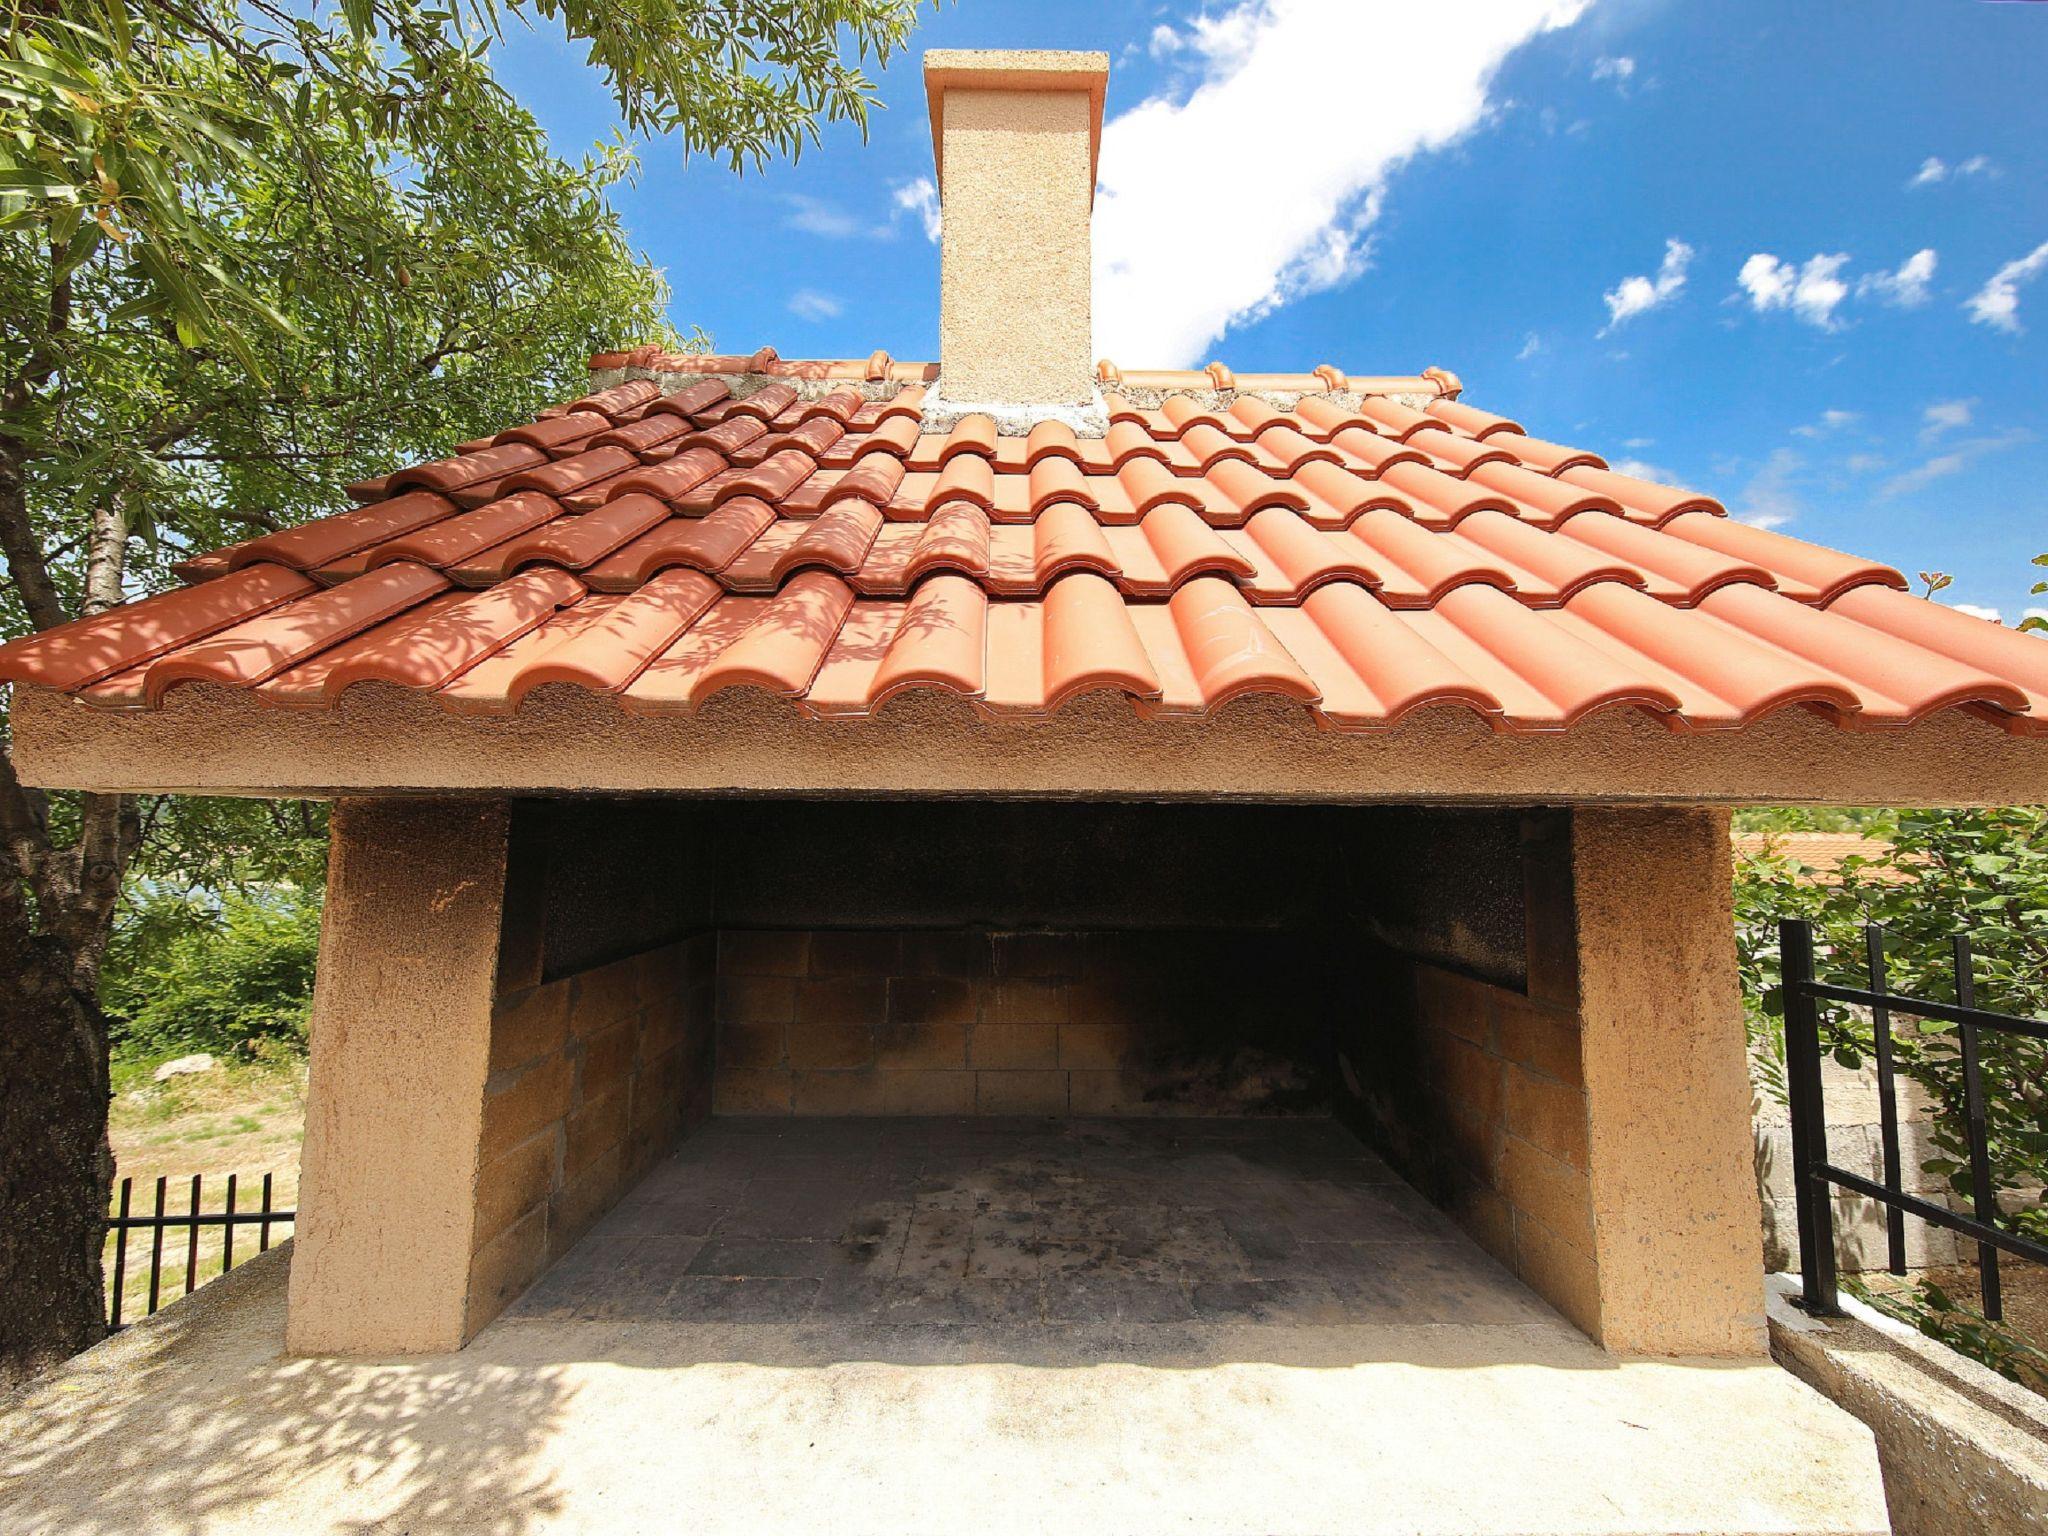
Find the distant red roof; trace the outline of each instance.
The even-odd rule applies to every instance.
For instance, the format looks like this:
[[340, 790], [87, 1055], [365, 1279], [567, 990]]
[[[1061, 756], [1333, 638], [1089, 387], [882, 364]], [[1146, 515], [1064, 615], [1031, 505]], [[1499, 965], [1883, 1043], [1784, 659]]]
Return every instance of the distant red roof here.
[[928, 364], [669, 357], [645, 351], [593, 359], [594, 364], [710, 375], [671, 392], [637, 378], [552, 409], [537, 420], [356, 488], [364, 506], [188, 561], [186, 587], [0, 647], [0, 678], [60, 689], [107, 708], [156, 707], [173, 687], [209, 682], [278, 706], [327, 708], [353, 683], [376, 680], [430, 692], [451, 711], [510, 712], [532, 688], [559, 683], [612, 694], [630, 711], [691, 710], [724, 688], [765, 688], [819, 718], [864, 716], [904, 689], [950, 689], [993, 715], [1042, 715], [1083, 690], [1116, 689], [1147, 715], [1200, 715], [1248, 692], [1281, 694], [1337, 730], [1375, 729], [1433, 704], [1477, 710], [1503, 730], [1555, 730], [1605, 707], [1640, 707], [1678, 730], [1734, 729], [1787, 706], [1820, 710], [1847, 728], [1899, 726], [1945, 708], [1967, 709], [2019, 734], [2048, 729], [2048, 644], [1906, 594], [1897, 571], [1732, 520], [1712, 498], [1612, 471], [1598, 455], [1529, 437], [1517, 423], [1461, 403], [1453, 376], [1359, 380], [1326, 368], [1302, 375], [1126, 374], [1104, 364], [1109, 434], [1085, 440], [1054, 424], [1011, 438], [976, 416], [937, 436], [919, 430]]
[[[1737, 832], [1731, 840], [1737, 857], [1779, 857], [1806, 867], [1811, 875], [1801, 877], [1819, 885], [1837, 882], [1844, 862], [1851, 857], [1874, 862], [1889, 858], [1894, 846], [1885, 839], [1853, 833], [1788, 831], [1780, 832]], [[1883, 883], [1897, 883], [1910, 877], [1895, 868], [1888, 868], [1880, 874], [1867, 874], [1866, 878], [1881, 879]]]

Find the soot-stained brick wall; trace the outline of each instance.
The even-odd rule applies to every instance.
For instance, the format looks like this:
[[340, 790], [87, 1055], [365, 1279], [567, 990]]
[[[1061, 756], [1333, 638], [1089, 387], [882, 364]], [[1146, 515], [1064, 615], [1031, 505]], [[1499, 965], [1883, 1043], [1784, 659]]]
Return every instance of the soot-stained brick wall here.
[[711, 928], [808, 930], [873, 928], [1002, 931], [1284, 930], [1333, 933], [1356, 945], [1360, 929], [1389, 948], [1505, 987], [1523, 986], [1526, 949], [1519, 844], [1521, 818], [1512, 812], [1412, 810], [1396, 807], [1033, 802], [583, 799], [522, 802], [515, 817], [513, 859], [544, 903], [544, 975], [557, 977]]
[[1412, 1184], [1443, 1208], [1518, 1276], [1587, 1330], [1597, 1326], [1587, 1100], [1582, 1065], [1570, 816], [1556, 812], [1522, 817], [1514, 875], [1524, 892], [1526, 950], [1521, 985], [1513, 986], [1375, 941], [1364, 952], [1356, 992], [1359, 1005], [1336, 1016], [1337, 1108]]
[[[514, 822], [514, 922], [539, 927], [540, 977], [552, 981], [694, 936], [718, 935], [718, 1104], [728, 1112], [1257, 1113], [1327, 1107], [1340, 1080], [1338, 1042], [1350, 1042], [1353, 1077], [1370, 1060], [1376, 1103], [1413, 1104], [1431, 1069], [1412, 1059], [1420, 1034], [1394, 1035], [1418, 964], [1517, 992], [1526, 986], [1528, 957], [1522, 816], [1396, 808], [1033, 802], [586, 800], [523, 803]], [[1401, 1117], [1426, 1128], [1433, 1112]]]
[[1338, 958], [1327, 945], [1291, 930], [997, 931], [865, 929], [804, 931], [724, 929], [719, 946], [717, 1109], [738, 1114], [1237, 1115], [1327, 1110], [1330, 1102], [1330, 1009], [1335, 1006]]

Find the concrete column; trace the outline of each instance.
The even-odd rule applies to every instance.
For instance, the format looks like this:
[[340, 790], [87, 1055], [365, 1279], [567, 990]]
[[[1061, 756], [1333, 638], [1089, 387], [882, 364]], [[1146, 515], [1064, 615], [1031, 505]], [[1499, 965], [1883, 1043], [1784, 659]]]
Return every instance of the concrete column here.
[[1603, 809], [1574, 814], [1573, 855], [1581, 1024], [1600, 1343], [1617, 1353], [1759, 1355], [1766, 1350], [1759, 1206], [1754, 1171], [1744, 1030], [1734, 948], [1728, 814], [1713, 810]]
[[463, 1343], [507, 866], [508, 810], [504, 803], [395, 799], [343, 800], [334, 808], [328, 889], [311, 1023], [311, 1062], [299, 1210], [288, 1298], [287, 1347], [294, 1354], [387, 1354], [453, 1350]]

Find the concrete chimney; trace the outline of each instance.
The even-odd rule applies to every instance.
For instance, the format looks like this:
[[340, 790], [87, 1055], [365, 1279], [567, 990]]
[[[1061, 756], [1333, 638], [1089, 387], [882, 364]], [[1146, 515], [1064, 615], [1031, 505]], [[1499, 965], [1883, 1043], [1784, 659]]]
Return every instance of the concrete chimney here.
[[1025, 433], [1040, 420], [1062, 420], [1083, 434], [1102, 435], [1107, 421], [1093, 375], [1090, 222], [1109, 59], [1101, 52], [929, 50], [924, 65], [942, 215], [939, 377], [927, 396], [926, 421], [931, 430], [946, 430], [964, 414], [986, 412], [1004, 433]]

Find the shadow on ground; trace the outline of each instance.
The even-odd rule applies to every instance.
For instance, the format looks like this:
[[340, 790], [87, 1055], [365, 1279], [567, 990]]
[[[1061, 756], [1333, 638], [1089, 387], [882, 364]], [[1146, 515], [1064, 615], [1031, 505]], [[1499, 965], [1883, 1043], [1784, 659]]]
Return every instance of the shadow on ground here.
[[126, 1533], [609, 1532], [972, 1531], [993, 1536], [1060, 1530], [1349, 1531], [1365, 1536], [1468, 1536], [1473, 1530], [1570, 1531], [1595, 1535], [1883, 1530], [1882, 1498], [1868, 1432], [1768, 1362], [1621, 1361], [1599, 1352], [1327, 1122], [1160, 1127], [1127, 1122], [715, 1123], [690, 1140], [527, 1297], [459, 1354], [377, 1362], [302, 1361], [282, 1356], [286, 1249], [256, 1261], [62, 1370], [0, 1417], [0, 1533]]
[[238, 1268], [0, 1406], [0, 1531], [76, 1533], [199, 1532], [225, 1528], [295, 1528], [279, 1515], [323, 1465], [348, 1467], [352, 1508], [321, 1530], [434, 1532], [456, 1528], [512, 1536], [547, 1528], [560, 1506], [547, 1477], [523, 1470], [561, 1425], [572, 1394], [552, 1370], [475, 1372], [458, 1357], [399, 1364], [282, 1359], [283, 1295], [290, 1251], [289, 1243]]

